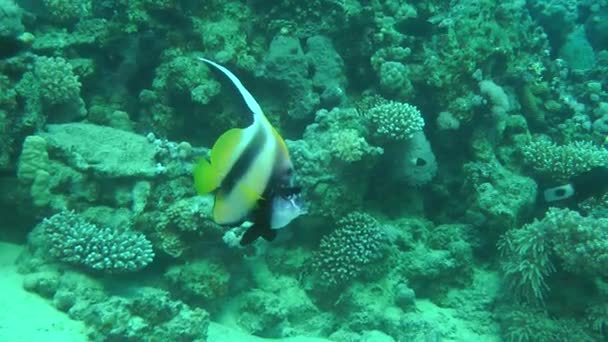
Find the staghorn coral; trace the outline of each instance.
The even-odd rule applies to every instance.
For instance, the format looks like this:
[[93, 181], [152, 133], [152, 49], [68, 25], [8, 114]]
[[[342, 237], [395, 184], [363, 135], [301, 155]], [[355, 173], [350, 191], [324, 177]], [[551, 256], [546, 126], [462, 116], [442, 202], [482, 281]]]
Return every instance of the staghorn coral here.
[[92, 270], [112, 273], [119, 272], [130, 272], [140, 270], [152, 262], [154, 255], [151, 243], [140, 233], [129, 231], [119, 231], [106, 228], [100, 228], [86, 221], [73, 211], [64, 211], [44, 220], [41, 224], [44, 233], [50, 242], [50, 253], [61, 261], [86, 267]]
[[503, 340], [506, 342], [567, 342], [572, 341], [591, 342], [595, 340], [583, 330], [575, 321], [562, 319], [559, 320], [551, 318], [548, 312], [534, 308], [523, 306], [507, 306], [499, 309], [497, 314], [501, 327]]

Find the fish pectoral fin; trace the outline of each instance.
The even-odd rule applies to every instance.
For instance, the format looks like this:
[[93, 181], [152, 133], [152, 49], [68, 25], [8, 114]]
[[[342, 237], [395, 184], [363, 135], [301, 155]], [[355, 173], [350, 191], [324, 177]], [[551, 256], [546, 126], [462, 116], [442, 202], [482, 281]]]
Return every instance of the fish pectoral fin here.
[[221, 176], [209, 161], [204, 158], [200, 158], [196, 163], [193, 173], [194, 181], [195, 188], [199, 194], [206, 194], [211, 192], [218, 188], [220, 184], [221, 180]]
[[211, 163], [220, 174], [226, 175], [231, 166], [232, 162], [237, 154], [237, 150], [242, 142], [244, 130], [239, 128], [233, 128], [223, 133], [214, 144], [211, 151], [210, 156]]

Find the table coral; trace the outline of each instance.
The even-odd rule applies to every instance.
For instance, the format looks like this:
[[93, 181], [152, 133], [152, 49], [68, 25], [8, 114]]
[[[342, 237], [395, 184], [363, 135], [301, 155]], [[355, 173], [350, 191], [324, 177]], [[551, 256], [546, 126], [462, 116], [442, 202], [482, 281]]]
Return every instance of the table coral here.
[[69, 124], [47, 125], [47, 131], [40, 134], [46, 139], [48, 146], [62, 156], [65, 163], [77, 170], [93, 172], [101, 176], [110, 178], [143, 176], [150, 177], [162, 173], [163, 169], [157, 164], [155, 157], [157, 152], [154, 145], [148, 141], [146, 137], [129, 132], [108, 127], [82, 123], [67, 123]]

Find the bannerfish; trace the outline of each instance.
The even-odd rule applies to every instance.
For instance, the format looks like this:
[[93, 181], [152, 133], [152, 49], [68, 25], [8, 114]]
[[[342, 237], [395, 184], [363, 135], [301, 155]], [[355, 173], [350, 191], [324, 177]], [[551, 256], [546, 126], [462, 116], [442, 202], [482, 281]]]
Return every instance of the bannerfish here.
[[240, 245], [248, 245], [261, 237], [268, 241], [273, 241], [277, 234], [276, 230], [289, 224], [292, 220], [305, 213], [300, 195], [301, 189], [294, 185], [294, 168], [286, 145], [283, 139], [267, 119], [258, 103], [237, 77], [226, 68], [210, 60], [198, 57], [200, 60], [216, 68], [224, 74], [239, 91], [253, 117], [253, 123], [245, 128], [232, 128], [225, 132], [216, 140], [209, 154], [209, 159], [203, 158], [199, 159], [194, 168], [194, 185], [199, 194], [214, 193], [213, 220], [220, 225], [235, 225], [247, 220], [254, 223], [245, 233], [240, 240]]

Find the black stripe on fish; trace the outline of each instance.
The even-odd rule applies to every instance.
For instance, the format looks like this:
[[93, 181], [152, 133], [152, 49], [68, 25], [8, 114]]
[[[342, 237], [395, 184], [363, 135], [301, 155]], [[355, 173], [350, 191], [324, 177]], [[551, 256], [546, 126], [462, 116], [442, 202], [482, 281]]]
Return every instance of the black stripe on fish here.
[[249, 170], [256, 158], [263, 149], [267, 141], [263, 127], [259, 126], [249, 144], [245, 148], [223, 180], [221, 186], [221, 191], [228, 195], [233, 189], [237, 183]]

